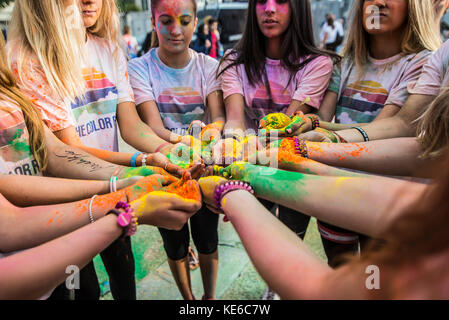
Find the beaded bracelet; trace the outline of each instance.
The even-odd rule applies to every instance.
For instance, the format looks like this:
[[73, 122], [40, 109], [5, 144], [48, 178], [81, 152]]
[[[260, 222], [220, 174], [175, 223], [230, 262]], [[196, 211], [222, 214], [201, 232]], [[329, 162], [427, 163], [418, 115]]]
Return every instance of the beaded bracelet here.
[[360, 127], [354, 126], [353, 129], [355, 129], [360, 132], [360, 133], [363, 137], [365, 142], [366, 142], [370, 141], [368, 136], [366, 132]]
[[254, 191], [252, 187], [248, 183], [241, 181], [229, 181], [219, 185], [215, 188], [214, 198], [216, 203], [216, 207], [220, 210], [224, 210], [223, 209], [221, 205], [221, 202], [224, 196], [230, 192], [238, 190], [245, 190], [251, 193], [252, 194], [254, 194]]
[[320, 120], [318, 116], [313, 114], [309, 115], [308, 114], [308, 118], [312, 121], [312, 126], [311, 130], [313, 130], [319, 127], [320, 125]]
[[297, 154], [305, 158], [309, 158], [307, 145], [305, 141], [302, 139], [300, 140], [299, 138], [295, 137], [294, 138], [295, 148], [296, 154]]

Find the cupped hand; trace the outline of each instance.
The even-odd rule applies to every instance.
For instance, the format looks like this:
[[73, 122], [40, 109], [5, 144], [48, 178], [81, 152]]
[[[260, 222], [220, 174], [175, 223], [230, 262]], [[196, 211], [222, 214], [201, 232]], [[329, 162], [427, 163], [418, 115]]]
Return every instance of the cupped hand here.
[[203, 200], [207, 205], [212, 207], [216, 209], [216, 205], [214, 196], [216, 187], [225, 182], [229, 180], [222, 177], [216, 176], [208, 176], [210, 177], [206, 177], [202, 178], [198, 181], [200, 186], [203, 198]]
[[302, 134], [298, 136], [299, 139], [303, 139], [307, 141], [316, 142], [326, 142], [330, 143], [334, 142], [332, 137], [331, 134], [334, 135], [335, 139], [337, 139], [335, 135], [330, 131], [321, 128], [317, 128], [317, 129]]
[[181, 230], [187, 222], [202, 206], [201, 202], [191, 200], [183, 198], [178, 195], [166, 192], [156, 191], [157, 192], [152, 192], [137, 200], [131, 204], [138, 218], [138, 222], [141, 224], [151, 225], [171, 230]]
[[171, 184], [176, 182], [177, 180], [173, 177], [166, 175], [153, 174], [153, 175], [145, 177], [141, 179], [136, 183], [124, 189], [127, 196], [129, 202], [133, 201], [145, 195], [150, 192], [157, 191]]

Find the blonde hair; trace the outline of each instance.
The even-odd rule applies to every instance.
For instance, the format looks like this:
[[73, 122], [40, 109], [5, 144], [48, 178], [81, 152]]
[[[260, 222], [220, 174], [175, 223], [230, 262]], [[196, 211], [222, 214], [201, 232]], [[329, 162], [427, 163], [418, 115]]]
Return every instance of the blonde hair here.
[[29, 134], [30, 149], [39, 166], [42, 171], [45, 171], [47, 166], [48, 158], [45, 140], [45, 134], [42, 119], [41, 121], [40, 113], [28, 99], [23, 94], [19, 89], [8, 65], [5, 52], [5, 45], [3, 35], [0, 35], [0, 96], [9, 98], [10, 100], [19, 105], [23, 113], [25, 121]]
[[16, 0], [14, 7], [11, 22], [9, 29], [8, 38], [16, 43], [19, 52], [17, 57], [19, 74], [25, 60], [33, 53], [37, 56], [51, 89], [62, 99], [68, 98], [73, 102], [78, 97], [84, 96], [85, 84], [81, 69], [85, 56], [84, 52], [85, 34], [81, 14], [77, 5], [64, 7], [63, 0]]
[[421, 157], [428, 158], [441, 157], [449, 148], [449, 88], [446, 88], [432, 103], [428, 109], [417, 119], [418, 123], [418, 137], [424, 151]]
[[120, 24], [119, 13], [116, 2], [115, 0], [102, 0], [103, 2], [102, 9], [99, 17], [96, 23], [91, 27], [87, 29], [88, 33], [106, 40], [113, 44], [114, 58], [118, 59], [118, 54], [117, 50], [121, 49], [120, 42]]
[[[408, 17], [405, 30], [401, 44], [401, 51], [404, 55], [421, 52], [423, 50], [435, 51], [441, 46], [442, 42], [435, 22], [436, 16], [435, 8], [433, 4], [432, 0], [408, 0]], [[363, 27], [363, 4], [364, 0], [356, 0], [352, 9], [352, 23], [348, 37], [344, 48], [342, 52], [343, 56], [354, 61], [358, 70], [363, 70], [363, 66], [367, 64], [368, 50], [368, 34]]]

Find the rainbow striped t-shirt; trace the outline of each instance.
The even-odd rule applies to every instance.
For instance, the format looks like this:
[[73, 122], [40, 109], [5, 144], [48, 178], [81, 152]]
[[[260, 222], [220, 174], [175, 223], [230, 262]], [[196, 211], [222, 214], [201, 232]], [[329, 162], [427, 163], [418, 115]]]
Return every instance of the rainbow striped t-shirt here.
[[42, 174], [37, 162], [31, 153], [29, 142], [29, 134], [27, 129], [22, 111], [18, 105], [5, 97], [0, 97], [0, 173], [5, 174], [26, 175], [41, 176]]
[[363, 123], [368, 123], [373, 121], [385, 105], [394, 105], [402, 107], [409, 95], [407, 88], [408, 85], [416, 82], [420, 75], [423, 66], [431, 55], [430, 51], [424, 50], [417, 54], [411, 54], [407, 55], [399, 54], [386, 59], [380, 60], [369, 57], [363, 73], [358, 71], [353, 61], [348, 59], [343, 60], [341, 66], [336, 66], [328, 90], [338, 94], [338, 100], [335, 117], [335, 122], [344, 124]]

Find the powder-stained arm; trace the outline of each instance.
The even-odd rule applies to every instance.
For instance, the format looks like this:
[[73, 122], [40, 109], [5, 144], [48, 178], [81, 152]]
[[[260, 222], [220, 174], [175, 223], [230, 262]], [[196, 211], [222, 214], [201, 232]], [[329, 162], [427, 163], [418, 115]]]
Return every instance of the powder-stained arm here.
[[268, 286], [280, 295], [282, 299], [318, 299], [323, 295], [325, 285], [324, 280], [333, 270], [323, 262], [292, 232], [260, 204], [252, 195], [245, 191], [236, 191], [227, 194], [222, 201], [224, 211], [236, 230], [252, 262], [263, 279], [267, 282]]
[[137, 183], [118, 192], [96, 197], [92, 200], [88, 199], [76, 202], [55, 205], [20, 208], [13, 205], [0, 194], [0, 208], [2, 213], [0, 217], [0, 252], [10, 252], [25, 249], [39, 245], [68, 233], [89, 223], [89, 206], [91, 205], [93, 219], [97, 220], [102, 217], [120, 201], [130, 201], [139, 219], [139, 223], [159, 226], [169, 229], [180, 229], [193, 214], [201, 207], [200, 203], [184, 199], [172, 194], [159, 192], [156, 196], [151, 195], [173, 181], [167, 177], [159, 175], [152, 175], [141, 180]]
[[[382, 119], [363, 126], [370, 140], [374, 140], [387, 139], [401, 137], [413, 137], [417, 135], [416, 129], [417, 123], [416, 121], [419, 117], [428, 107], [435, 98], [435, 96], [427, 95], [411, 94], [405, 103], [396, 115], [390, 118]], [[349, 142], [359, 142], [364, 141], [362, 135], [355, 129], [346, 130], [340, 131], [337, 133]]]
[[225, 170], [235, 179], [242, 180], [251, 184], [256, 192], [257, 196], [285, 206], [337, 226], [374, 237], [381, 235], [383, 231], [397, 215], [401, 212], [403, 208], [412, 204], [426, 188], [426, 185], [400, 180], [376, 176], [368, 177], [323, 177], [258, 166], [239, 162], [230, 166]]
[[422, 152], [422, 148], [416, 138], [397, 138], [395, 139], [382, 140], [359, 143], [340, 144], [307, 142], [309, 157], [314, 160], [333, 166], [357, 170], [386, 175], [423, 177], [428, 178], [430, 173], [424, 169], [432, 166], [432, 161], [424, 159], [419, 157]]
[[[100, 195], [110, 193], [110, 181], [82, 180], [53, 178], [49, 177], [14, 175], [0, 175], [0, 193], [12, 203], [17, 206], [21, 207], [42, 205], [46, 205], [70, 202], [88, 198], [96, 194]], [[117, 191], [135, 183], [143, 177], [138, 176], [133, 177], [117, 181]]]
[[0, 299], [38, 299], [64, 281], [70, 275], [65, 272], [68, 266], [74, 265], [81, 269], [96, 255], [107, 247], [122, 234], [122, 229], [118, 226], [116, 216], [110, 215], [101, 219], [96, 222], [57, 239], [34, 248], [2, 259], [0, 259]]

